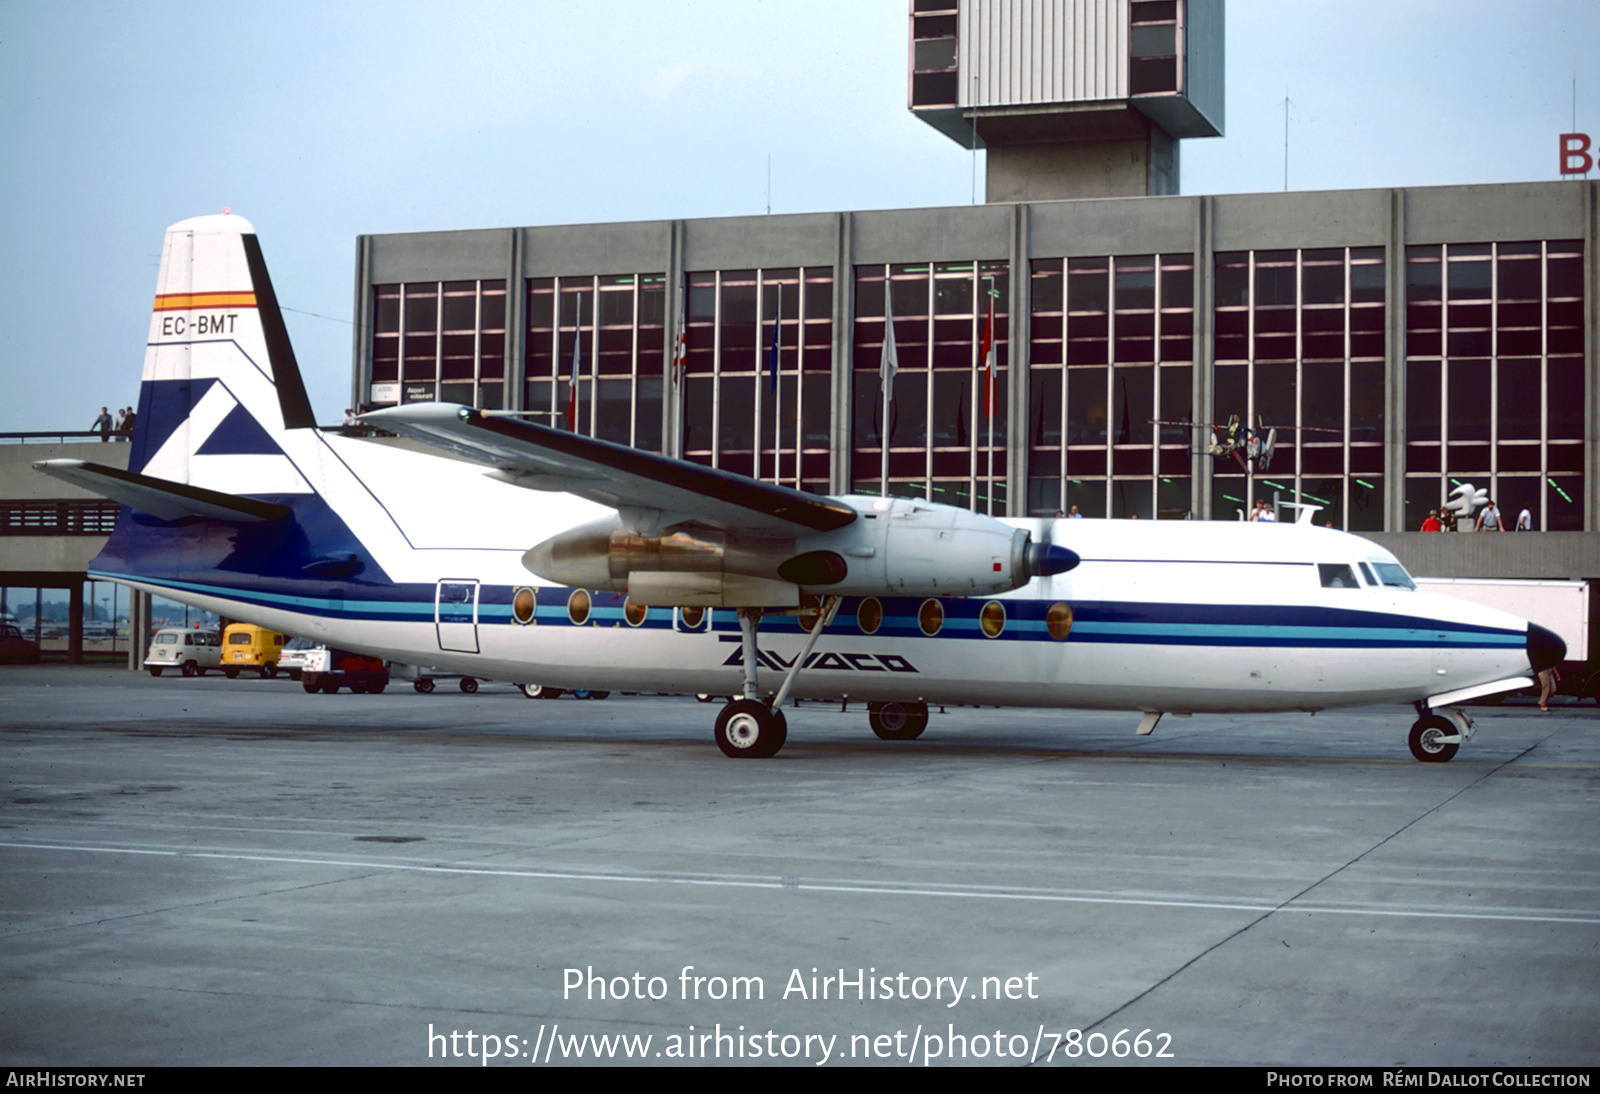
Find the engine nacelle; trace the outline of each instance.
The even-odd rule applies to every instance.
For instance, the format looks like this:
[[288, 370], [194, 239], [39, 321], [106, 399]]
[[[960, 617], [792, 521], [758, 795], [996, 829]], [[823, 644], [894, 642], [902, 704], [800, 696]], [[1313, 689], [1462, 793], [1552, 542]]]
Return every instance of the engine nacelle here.
[[564, 585], [629, 593], [640, 604], [724, 607], [795, 607], [801, 593], [876, 596], [990, 595], [1016, 589], [1035, 577], [1064, 572], [1077, 564], [1077, 555], [1063, 547], [1032, 543], [1029, 532], [963, 508], [906, 499], [850, 496], [840, 499], [857, 511], [857, 519], [843, 528], [790, 540], [737, 538], [719, 530], [689, 526], [663, 536], [641, 536], [626, 529], [617, 515], [574, 528], [534, 547], [523, 556], [524, 567], [541, 577]]

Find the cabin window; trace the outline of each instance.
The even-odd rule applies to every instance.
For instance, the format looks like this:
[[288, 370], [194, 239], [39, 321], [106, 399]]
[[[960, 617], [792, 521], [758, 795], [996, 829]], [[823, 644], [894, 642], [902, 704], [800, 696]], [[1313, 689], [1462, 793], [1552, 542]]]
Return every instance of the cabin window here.
[[633, 602], [630, 598], [624, 600], [624, 618], [631, 627], [638, 627], [645, 622], [648, 612], [647, 606]]
[[570, 595], [568, 603], [568, 613], [570, 621], [576, 625], [582, 625], [588, 621], [591, 605], [591, 600], [587, 590], [577, 589]]
[[980, 612], [980, 627], [984, 635], [991, 638], [997, 637], [1004, 631], [1006, 620], [1006, 612], [1004, 606], [998, 601], [988, 601]]
[[514, 593], [512, 603], [512, 611], [515, 622], [520, 625], [529, 625], [534, 619], [536, 608], [536, 593], [529, 587], [518, 587]]
[[857, 618], [858, 626], [862, 633], [868, 635], [875, 634], [883, 622], [883, 609], [880, 601], [876, 598], [868, 597], [861, 601], [857, 611]]
[[942, 627], [944, 619], [944, 611], [942, 606], [937, 600], [929, 599], [924, 601], [919, 611], [919, 625], [923, 633], [930, 637], [937, 635]]
[[1360, 583], [1352, 567], [1347, 564], [1325, 564], [1318, 564], [1318, 568], [1322, 587], [1327, 588], [1360, 588]]
[[1373, 564], [1382, 581], [1383, 585], [1415, 590], [1416, 586], [1402, 565], [1395, 563], [1379, 563]]

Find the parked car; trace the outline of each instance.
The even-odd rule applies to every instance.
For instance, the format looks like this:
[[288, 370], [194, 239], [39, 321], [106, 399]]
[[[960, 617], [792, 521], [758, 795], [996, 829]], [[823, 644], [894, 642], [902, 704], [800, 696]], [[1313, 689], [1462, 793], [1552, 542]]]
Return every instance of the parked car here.
[[303, 689], [308, 693], [334, 694], [342, 687], [348, 687], [352, 692], [378, 694], [386, 688], [390, 678], [389, 664], [383, 660], [347, 650], [316, 644], [302, 650], [293, 651]]
[[40, 658], [40, 649], [35, 643], [23, 637], [19, 627], [8, 624], [0, 624], [0, 662], [37, 663]]
[[203, 675], [207, 669], [219, 668], [221, 664], [221, 649], [217, 632], [196, 629], [176, 628], [161, 628], [153, 637], [143, 664], [153, 676], [159, 677], [165, 669], [176, 668], [186, 677]]
[[263, 679], [272, 677], [276, 672], [288, 636], [268, 629], [245, 623], [228, 624], [223, 633], [222, 670], [229, 679], [236, 678], [241, 670], [248, 668], [257, 671]]

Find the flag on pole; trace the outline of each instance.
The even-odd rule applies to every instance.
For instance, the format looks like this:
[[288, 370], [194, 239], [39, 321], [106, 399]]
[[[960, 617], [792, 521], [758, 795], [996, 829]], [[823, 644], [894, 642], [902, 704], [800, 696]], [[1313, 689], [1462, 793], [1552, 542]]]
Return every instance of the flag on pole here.
[[769, 373], [769, 390], [774, 392], [778, 390], [779, 372], [779, 356], [781, 343], [782, 299], [782, 291], [780, 286], [776, 289], [778, 297], [776, 315], [773, 325], [773, 332], [771, 345], [769, 351], [768, 369]]
[[898, 371], [898, 363], [891, 301], [890, 296], [892, 285], [886, 281], [885, 288], [885, 329], [880, 362], [880, 377], [885, 408], [892, 400], [894, 378]]
[[577, 317], [569, 383], [569, 398], [567, 412], [567, 423], [570, 431], [576, 432], [576, 421], [579, 378], [582, 358], [581, 353], [582, 331], [581, 315], [582, 295], [577, 293]]
[[678, 311], [670, 374], [671, 382], [675, 386], [681, 382], [686, 370], [687, 350], [686, 301], [687, 285], [681, 285], [678, 297]]
[[986, 418], [992, 419], [993, 415], [996, 350], [994, 339], [994, 297], [991, 289], [986, 327], [982, 337], [980, 355], [983, 362], [985, 391], [984, 398], [984, 409]]

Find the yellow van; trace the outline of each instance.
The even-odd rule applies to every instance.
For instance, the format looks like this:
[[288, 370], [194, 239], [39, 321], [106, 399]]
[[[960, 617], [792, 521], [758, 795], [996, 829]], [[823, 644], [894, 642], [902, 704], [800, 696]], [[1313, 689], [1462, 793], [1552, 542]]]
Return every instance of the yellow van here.
[[236, 678], [242, 669], [254, 669], [263, 679], [275, 675], [281, 652], [287, 640], [285, 635], [268, 629], [245, 623], [232, 623], [225, 628], [222, 640], [222, 670], [229, 679]]

